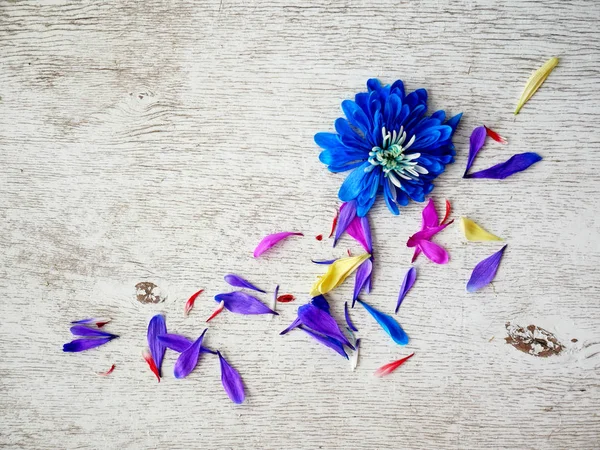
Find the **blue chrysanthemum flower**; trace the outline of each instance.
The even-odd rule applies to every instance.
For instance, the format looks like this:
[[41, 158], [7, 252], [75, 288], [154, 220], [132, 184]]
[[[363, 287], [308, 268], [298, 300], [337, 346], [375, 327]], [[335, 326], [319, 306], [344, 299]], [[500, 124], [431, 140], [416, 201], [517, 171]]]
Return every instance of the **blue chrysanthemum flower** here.
[[346, 100], [342, 102], [342, 108], [347, 119], [339, 118], [335, 121], [336, 133], [317, 133], [314, 141], [323, 149], [318, 158], [333, 172], [342, 172], [352, 170], [340, 188], [338, 197], [344, 202], [352, 202], [356, 208], [356, 214], [362, 217], [366, 215], [374, 203], [378, 193], [382, 193], [390, 212], [399, 214], [398, 205], [406, 206], [410, 199], [421, 203], [434, 187], [433, 180], [444, 171], [446, 165], [453, 162], [455, 153], [452, 137], [463, 113], [446, 120], [445, 111], [440, 110], [427, 117], [427, 90], [419, 89], [406, 95], [402, 81], [398, 80], [391, 85], [382, 86], [376, 78], [367, 81], [368, 92], [357, 93], [354, 101]]

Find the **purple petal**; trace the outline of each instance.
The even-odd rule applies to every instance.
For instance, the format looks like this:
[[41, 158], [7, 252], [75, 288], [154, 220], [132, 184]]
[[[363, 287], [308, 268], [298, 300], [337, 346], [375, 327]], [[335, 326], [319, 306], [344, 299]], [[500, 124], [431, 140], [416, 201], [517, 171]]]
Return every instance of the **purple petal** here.
[[303, 236], [303, 234], [298, 232], [282, 232], [273, 234], [267, 236], [262, 239], [254, 251], [254, 257], [256, 258], [263, 254], [266, 251], [275, 246], [278, 242], [291, 236]]
[[339, 341], [346, 345], [350, 346], [350, 343], [340, 329], [336, 321], [329, 313], [318, 307], [312, 304], [307, 304], [298, 308], [298, 317], [302, 323], [304, 325], [319, 333]]
[[202, 342], [207, 329], [205, 329], [200, 336], [194, 343], [181, 353], [174, 366], [174, 376], [179, 379], [185, 377], [190, 374], [197, 365], [200, 355], [200, 350], [202, 346]]
[[449, 225], [453, 223], [453, 220], [443, 225], [436, 226], [422, 230], [412, 235], [407, 242], [407, 247], [411, 248], [419, 245], [420, 241], [425, 240], [429, 240], [444, 229]]
[[425, 256], [433, 262], [439, 264], [446, 264], [449, 260], [449, 256], [446, 250], [437, 244], [427, 240], [423, 240], [419, 242], [419, 246]]
[[334, 247], [341, 236], [347, 229], [350, 224], [356, 216], [356, 201], [352, 201], [341, 204], [340, 211], [333, 245]]
[[370, 228], [367, 216], [361, 217], [356, 216], [350, 224], [346, 230], [346, 232], [358, 242], [359, 242], [364, 249], [369, 253], [373, 252], [372, 251], [372, 242]]
[[469, 154], [467, 163], [463, 178], [467, 178], [467, 173], [470, 168], [471, 167], [476, 156], [485, 143], [486, 134], [487, 134], [485, 127], [481, 126], [475, 128], [472, 133], [470, 137], [470, 143]]
[[392, 339], [395, 342], [400, 345], [405, 345], [409, 342], [409, 338], [400, 325], [393, 317], [381, 312], [359, 299], [358, 301], [372, 316]]
[[301, 323], [300, 319], [296, 318], [288, 327], [281, 332], [280, 331], [280, 335], [284, 335], [286, 334], [293, 329], [301, 325], [302, 321]]
[[278, 315], [278, 313], [272, 310], [255, 297], [244, 292], [237, 291], [235, 292], [218, 294], [214, 297], [217, 302], [224, 301], [224, 307], [231, 312], [239, 314], [249, 315], [258, 314], [271, 314]]
[[504, 252], [506, 245], [500, 249], [500, 250], [489, 257], [483, 260], [476, 265], [467, 284], [467, 291], [471, 293], [476, 291], [486, 286], [494, 279]]
[[317, 261], [311, 259], [311, 262], [316, 263], [314, 264], [329, 265], [337, 261], [337, 257], [336, 259], [329, 260]]
[[324, 296], [325, 295], [319, 295], [317, 296], [312, 298], [310, 303], [311, 303], [315, 306], [327, 312], [328, 314], [330, 311], [330, 306], [327, 300]]
[[111, 341], [114, 337], [104, 337], [106, 338], [77, 339], [63, 345], [63, 352], [79, 352], [91, 349], [105, 344]]
[[159, 373], [159, 376], [162, 376], [161, 368], [166, 348], [166, 347], [163, 343], [159, 341], [158, 336], [167, 334], [166, 322], [164, 316], [159, 314], [152, 317], [149, 323], [147, 333], [147, 340], [151, 355], [155, 363]]
[[504, 179], [516, 173], [521, 172], [542, 159], [541, 155], [531, 152], [526, 152], [528, 153], [517, 154], [513, 156], [508, 160], [484, 170], [467, 175], [467, 178], [477, 178], [500, 179]]
[[118, 336], [110, 333], [80, 325], [77, 325], [70, 328], [70, 332], [75, 336], [94, 337], [118, 337]]
[[[193, 342], [187, 338], [181, 335], [175, 334], [166, 334], [158, 336], [158, 338], [167, 348], [175, 351], [179, 353], [183, 352], [191, 346]], [[202, 346], [200, 350], [201, 353], [207, 353], [216, 354], [218, 353], [206, 347]]]
[[358, 330], [355, 326], [351, 320], [349, 313], [348, 306], [348, 302], [345, 302], [345, 307], [344, 305], [345, 311], [345, 316], [346, 322], [348, 326], [352, 331], [357, 332], [358, 332]]
[[402, 283], [399, 294], [398, 301], [396, 306], [395, 313], [397, 313], [400, 306], [403, 300], [408, 292], [412, 287], [416, 279], [417, 271], [415, 267], [411, 267], [407, 272]]
[[371, 275], [373, 266], [370, 258], [364, 261], [359, 267], [356, 272], [355, 279], [354, 291], [353, 296], [353, 305], [363, 288], [365, 288], [367, 282]]
[[229, 397], [234, 403], [239, 404], [243, 403], [245, 399], [244, 387], [242, 379], [238, 371], [232, 367], [218, 351], [217, 352], [220, 360], [221, 376], [221, 380], [225, 391]]
[[349, 358], [343, 347], [343, 344], [337, 340], [328, 336], [324, 336], [309, 329], [304, 327], [299, 327], [304, 331], [316, 340], [322, 344], [332, 349], [349, 360]]
[[100, 328], [111, 321], [111, 319], [109, 318], [88, 318], [80, 320], [70, 322], [73, 324], [93, 324]]
[[433, 200], [430, 198], [426, 206], [422, 212], [422, 225], [421, 229], [424, 230], [424, 229], [438, 226], [439, 219]]
[[239, 276], [234, 274], [225, 275], [224, 280], [230, 285], [235, 287], [246, 288], [254, 290], [265, 294], [265, 291], [258, 288], [246, 280]]

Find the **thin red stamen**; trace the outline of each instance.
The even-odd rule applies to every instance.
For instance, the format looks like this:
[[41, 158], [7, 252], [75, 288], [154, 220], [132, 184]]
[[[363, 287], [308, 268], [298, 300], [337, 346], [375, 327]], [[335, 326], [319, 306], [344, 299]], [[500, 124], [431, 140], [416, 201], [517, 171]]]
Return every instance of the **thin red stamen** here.
[[195, 293], [190, 297], [186, 303], [184, 313], [187, 316], [192, 309], [198, 296], [202, 293], [203, 293], [204, 289], [201, 289]]
[[374, 374], [375, 376], [379, 376], [379, 377], [388, 375], [391, 373], [403, 364], [413, 356], [414, 356], [414, 352], [408, 356], [404, 358], [398, 360], [387, 364], [379, 368]]
[[211, 320], [223, 311], [224, 307], [224, 301], [221, 301], [217, 307], [206, 321], [207, 322], [211, 321]]
[[339, 210], [336, 210], [336, 213], [333, 220], [330, 234], [327, 238], [331, 238], [333, 235], [335, 231], [337, 224], [339, 216]]
[[151, 355], [148, 351], [143, 351], [142, 355], [144, 359], [147, 363], [150, 369], [154, 374], [159, 382], [160, 382], [160, 378], [159, 371]]
[[283, 303], [287, 303], [292, 301], [296, 299], [295, 298], [294, 295], [290, 294], [284, 294], [277, 297], [277, 301]]
[[487, 136], [488, 136], [497, 142], [498, 142], [502, 144], [506, 144], [508, 143], [506, 139], [499, 134], [493, 130], [484, 125], [486, 132]]
[[109, 375], [115, 370], [116, 366], [114, 363], [107, 371], [103, 372], [99, 372], [98, 375], [103, 376], [107, 376]]

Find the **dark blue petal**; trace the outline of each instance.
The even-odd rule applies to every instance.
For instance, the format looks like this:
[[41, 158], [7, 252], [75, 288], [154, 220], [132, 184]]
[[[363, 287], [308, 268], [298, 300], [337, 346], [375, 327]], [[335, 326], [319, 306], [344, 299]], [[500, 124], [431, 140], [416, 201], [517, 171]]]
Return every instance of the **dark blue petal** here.
[[369, 133], [370, 129], [370, 122], [367, 116], [363, 110], [354, 102], [350, 100], [346, 100], [342, 102], [342, 109], [348, 120], [350, 124], [351, 124], [358, 128], [365, 134]]
[[374, 78], [372, 78], [367, 81], [367, 87], [369, 91], [369, 92], [376, 91], [377, 91], [381, 89], [381, 84], [379, 80]]
[[402, 101], [403, 98], [404, 100], [405, 94], [405, 90], [404, 85], [402, 80], [397, 80], [392, 84], [391, 88], [391, 92], [393, 93], [397, 93]]
[[298, 317], [303, 324], [315, 331], [324, 335], [340, 341], [345, 345], [351, 346], [349, 342], [340, 329], [339, 326], [333, 317], [326, 311], [310, 303], [311, 304], [304, 305], [298, 308]]
[[327, 300], [323, 295], [319, 295], [319, 296], [314, 297], [311, 299], [311, 303], [315, 306], [329, 313], [330, 311], [330, 306]]
[[445, 124], [449, 126], [455, 131], [462, 117], [463, 113], [459, 113], [451, 118]]
[[334, 124], [335, 128], [338, 133], [340, 137], [341, 142], [347, 147], [354, 149], [360, 149], [370, 151], [372, 148], [365, 139], [365, 138], [359, 135], [350, 125], [346, 119], [338, 118]]
[[105, 344], [109, 342], [114, 338], [110, 337], [106, 337], [104, 338], [97, 338], [77, 339], [63, 345], [63, 352], [79, 352], [91, 349]]
[[396, 343], [400, 345], [406, 345], [409, 341], [409, 337], [395, 319], [391, 316], [381, 312], [359, 299], [358, 301], [372, 316], [392, 339]]

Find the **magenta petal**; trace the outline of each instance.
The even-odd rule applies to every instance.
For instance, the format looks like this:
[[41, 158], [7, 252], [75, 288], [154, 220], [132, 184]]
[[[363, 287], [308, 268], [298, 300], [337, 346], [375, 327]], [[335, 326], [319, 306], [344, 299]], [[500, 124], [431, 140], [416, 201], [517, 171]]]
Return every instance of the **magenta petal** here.
[[470, 143], [469, 154], [466, 167], [463, 178], [467, 177], [467, 173], [470, 168], [471, 167], [476, 156], [485, 143], [485, 139], [487, 134], [485, 127], [481, 126], [475, 128], [472, 133], [470, 137]]
[[494, 279], [504, 252], [506, 247], [505, 244], [500, 250], [489, 257], [483, 260], [476, 265], [467, 284], [467, 291], [471, 293], [476, 291], [488, 285]]
[[353, 298], [353, 306], [360, 293], [366, 286], [367, 282], [371, 275], [373, 266], [370, 258], [364, 261], [359, 267], [356, 271]]
[[267, 236], [262, 239], [254, 251], [254, 257], [256, 258], [263, 254], [266, 251], [275, 246], [278, 242], [291, 236], [303, 236], [303, 233], [293, 232], [282, 232], [273, 234]]
[[426, 206], [422, 212], [422, 230], [428, 228], [438, 226], [439, 219], [433, 200], [430, 198]]
[[504, 179], [514, 174], [525, 170], [543, 158], [539, 155], [532, 152], [528, 152], [526, 153], [518, 154], [514, 155], [508, 160], [484, 170], [467, 175], [467, 178], [477, 178], [500, 179]]
[[105, 344], [109, 342], [115, 338], [109, 337], [102, 338], [89, 338], [77, 339], [63, 345], [63, 352], [79, 352], [87, 350], [98, 347]]
[[352, 331], [357, 332], [359, 331], [353, 323], [350, 317], [348, 307], [348, 302], [345, 302], [344, 309], [346, 322], [348, 326]]
[[202, 342], [207, 329], [205, 329], [200, 336], [194, 343], [181, 353], [174, 366], [174, 376], [179, 379], [185, 377], [190, 374], [197, 365], [200, 355], [200, 350], [202, 346]]
[[224, 307], [231, 312], [239, 314], [249, 315], [262, 314], [271, 314], [278, 315], [278, 313], [272, 310], [255, 297], [244, 292], [236, 291], [236, 292], [217, 294], [214, 299], [218, 302], [224, 301]]
[[403, 300], [408, 292], [412, 287], [416, 279], [417, 271], [415, 267], [411, 267], [407, 272], [402, 283], [399, 294], [398, 301], [396, 306], [395, 313], [397, 313], [400, 306]]
[[147, 340], [151, 355], [155, 363], [158, 370], [159, 376], [162, 376], [161, 367], [164, 356], [166, 350], [166, 346], [158, 340], [158, 336], [161, 335], [167, 334], [166, 322], [164, 316], [159, 314], [152, 317], [149, 323], [147, 333]]
[[451, 221], [442, 225], [436, 226], [422, 230], [418, 232], [411, 236], [407, 242], [407, 247], [411, 248], [416, 246], [423, 240], [429, 240], [438, 233], [445, 229], [449, 225], [453, 223], [453, 221]]
[[234, 274], [229, 274], [224, 276], [224, 280], [230, 285], [235, 287], [246, 288], [254, 290], [263, 293], [266, 291], [260, 289], [252, 284], [250, 282], [239, 276]]
[[445, 249], [438, 245], [430, 241], [424, 240], [419, 242], [419, 246], [425, 256], [433, 262], [439, 264], [446, 264], [449, 260], [449, 256]]
[[356, 216], [350, 224], [346, 230], [346, 232], [358, 242], [364, 248], [366, 252], [371, 253], [372, 251], [372, 242], [370, 228], [367, 216], [361, 217]]
[[347, 359], [350, 359], [345, 351], [342, 343], [335, 339], [328, 336], [324, 336], [309, 329], [301, 326], [300, 328], [306, 333], [322, 344], [332, 349]]
[[356, 216], [356, 204], [355, 200], [350, 202], [346, 202], [341, 205], [333, 244], [334, 248], [341, 236], [347, 229]]
[[298, 308], [298, 318], [302, 324], [321, 334], [328, 336], [341, 342], [346, 345], [350, 346], [350, 343], [340, 329], [336, 321], [329, 313], [318, 307], [312, 304], [307, 304]]
[[242, 379], [238, 371], [231, 366], [221, 354], [221, 353], [217, 351], [220, 360], [221, 376], [221, 380], [225, 391], [229, 397], [234, 403], [239, 404], [243, 403], [245, 399], [244, 387]]

